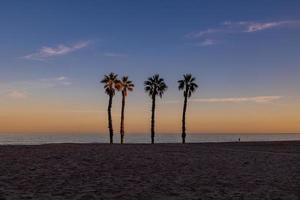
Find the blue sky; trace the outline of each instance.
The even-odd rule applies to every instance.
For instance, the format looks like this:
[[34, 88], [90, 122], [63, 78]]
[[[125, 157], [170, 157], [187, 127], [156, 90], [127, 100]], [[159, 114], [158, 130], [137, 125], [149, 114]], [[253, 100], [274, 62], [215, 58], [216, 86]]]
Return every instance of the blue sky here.
[[[265, 97], [271, 102], [280, 100], [282, 103], [299, 102], [300, 48], [300, 1], [273, 1], [269, 0], [249, 1], [178, 1], [118, 1], [2, 1], [0, 8], [0, 77], [2, 102], [11, 98], [41, 103], [61, 98], [62, 102], [77, 105], [89, 104], [106, 108], [106, 96], [102, 95], [99, 81], [104, 74], [113, 71], [121, 75], [129, 75], [137, 85], [134, 96], [137, 104], [143, 105], [147, 96], [143, 94], [143, 80], [155, 73], [160, 73], [166, 80], [170, 88], [165, 98], [166, 101], [174, 101], [182, 96], [177, 91], [176, 81], [185, 73], [192, 72], [198, 79], [200, 90], [193, 98], [208, 102], [217, 98], [222, 104], [224, 100], [240, 101], [243, 97], [250, 102], [257, 97]], [[16, 101], [14, 106], [22, 104]]]

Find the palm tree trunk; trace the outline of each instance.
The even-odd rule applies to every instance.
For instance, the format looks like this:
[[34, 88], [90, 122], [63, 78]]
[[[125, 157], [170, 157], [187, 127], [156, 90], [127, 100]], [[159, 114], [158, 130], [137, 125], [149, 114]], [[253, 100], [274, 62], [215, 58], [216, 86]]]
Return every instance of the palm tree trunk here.
[[185, 120], [186, 116], [187, 100], [187, 95], [185, 95], [184, 98], [183, 114], [182, 117], [182, 141], [183, 145], [185, 143], [186, 133], [186, 126], [185, 122], [186, 124], [186, 118]]
[[156, 95], [152, 95], [152, 109], [151, 124], [151, 144], [154, 144], [155, 130], [155, 107]]
[[112, 106], [112, 102], [113, 96], [111, 95], [109, 95], [109, 99], [108, 110], [108, 124], [109, 132], [110, 140], [110, 144], [113, 144], [113, 130], [112, 119], [111, 110]]
[[124, 117], [125, 101], [125, 95], [123, 91], [122, 93], [122, 102], [121, 115], [121, 119], [120, 132], [121, 139], [120, 141], [122, 145], [124, 142]]

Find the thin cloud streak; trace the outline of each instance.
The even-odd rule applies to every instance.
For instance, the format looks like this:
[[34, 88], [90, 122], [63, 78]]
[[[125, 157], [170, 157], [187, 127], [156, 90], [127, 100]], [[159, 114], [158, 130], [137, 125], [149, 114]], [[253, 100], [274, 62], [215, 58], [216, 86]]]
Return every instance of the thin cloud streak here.
[[20, 100], [26, 99], [28, 98], [28, 94], [26, 92], [19, 90], [11, 90], [7, 92], [0, 96], [6, 97], [11, 99]]
[[103, 110], [99, 110], [95, 109], [96, 110], [91, 109], [89, 110], [63, 110], [53, 111], [53, 112], [68, 113], [104, 113], [107, 111]]
[[201, 46], [209, 46], [217, 44], [216, 40], [210, 39], [205, 39], [205, 40], [199, 43], [198, 45]]
[[253, 22], [249, 21], [233, 22], [225, 22], [224, 25], [229, 27], [230, 28], [236, 28], [238, 32], [239, 31], [238, 28], [242, 29], [241, 30], [241, 31], [249, 33], [254, 32], [261, 31], [278, 27], [282, 27], [291, 25], [295, 24], [294, 25], [298, 23], [299, 25], [299, 21], [295, 20], [290, 20], [288, 21], [281, 21], [263, 22]]
[[0, 87], [0, 96], [2, 97], [14, 99], [25, 99], [29, 97], [28, 93], [24, 91], [28, 91], [40, 89], [46, 89], [60, 87], [66, 87], [72, 84], [71, 79], [65, 76], [60, 76], [58, 77], [48, 78], [44, 78], [35, 80], [19, 81], [6, 83], [2, 83]]
[[[106, 110], [92, 109], [89, 109], [85, 110], [55, 110], [51, 112], [62, 113], [67, 113], [82, 114], [91, 114], [104, 113], [108, 112]], [[118, 112], [112, 112], [112, 116], [118, 116]], [[47, 112], [49, 112], [48, 110]]]
[[126, 54], [114, 53], [109, 52], [102, 54], [106, 57], [116, 57], [121, 58], [128, 57], [128, 55]]
[[224, 30], [216, 29], [206, 29], [208, 30], [197, 31], [186, 34], [186, 38], [189, 38], [190, 39], [202, 37], [207, 35], [215, 33], [221, 32]]
[[[193, 99], [189, 100], [192, 102], [207, 103], [248, 103], [272, 103], [283, 98], [283, 96], [256, 96], [252, 97], [238, 97], [220, 98], [205, 98]], [[170, 100], [172, 101], [168, 101], [165, 103], [179, 103], [179, 101], [175, 101]]]
[[272, 22], [268, 23], [253, 23], [248, 25], [247, 28], [246, 32], [252, 32], [261, 31], [267, 29], [273, 28], [281, 25], [285, 23], [286, 22]]
[[196, 102], [213, 103], [240, 103], [244, 102], [261, 103], [270, 103], [276, 100], [278, 100], [282, 98], [282, 96], [256, 96], [254, 97], [242, 97], [224, 98], [215, 98], [197, 99], [191, 99], [192, 102]]
[[46, 46], [41, 48], [38, 52], [23, 56], [22, 58], [32, 60], [41, 60], [39, 61], [45, 60], [49, 58], [59, 56], [66, 55], [81, 49], [87, 47], [90, 43], [90, 41], [83, 41], [85, 42], [81, 42], [71, 45], [67, 45], [61, 44], [55, 47], [48, 47]]
[[[285, 28], [300, 27], [300, 20], [286, 20], [284, 21], [271, 21], [267, 22], [245, 21], [236, 21], [238, 22], [226, 21], [224, 22], [216, 28], [209, 28], [205, 30], [196, 31], [186, 34], [185, 37], [189, 39], [204, 39], [202, 43], [205, 44], [210, 44], [205, 41], [209, 40], [213, 40], [211, 38], [223, 36], [229, 34], [248, 34], [261, 31], [277, 28]], [[209, 46], [207, 45], [197, 45], [200, 46]]]
[[72, 83], [70, 79], [71, 78], [69, 78], [65, 76], [58, 76], [60, 77], [49, 78], [45, 78], [37, 80], [36, 83], [34, 81], [31, 83], [47, 87], [65, 86], [71, 85]]

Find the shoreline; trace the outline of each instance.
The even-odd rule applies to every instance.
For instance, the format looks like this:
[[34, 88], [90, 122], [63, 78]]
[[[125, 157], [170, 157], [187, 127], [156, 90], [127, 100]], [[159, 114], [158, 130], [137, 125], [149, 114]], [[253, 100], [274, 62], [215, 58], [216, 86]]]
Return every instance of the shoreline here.
[[300, 140], [279, 140], [275, 141], [239, 141], [233, 142], [235, 141], [223, 142], [188, 142], [184, 144], [177, 142], [172, 142], [162, 143], [158, 142], [154, 144], [148, 143], [126, 143], [126, 142], [122, 144], [118, 143], [108, 144], [110, 143], [98, 142], [64, 142], [60, 143], [60, 142], [34, 144], [0, 144], [0, 148], [2, 146], [33, 146], [52, 145], [107, 145], [111, 146], [118, 145], [196, 145], [215, 144], [258, 144], [262, 145], [275, 144], [296, 143], [300, 144]]

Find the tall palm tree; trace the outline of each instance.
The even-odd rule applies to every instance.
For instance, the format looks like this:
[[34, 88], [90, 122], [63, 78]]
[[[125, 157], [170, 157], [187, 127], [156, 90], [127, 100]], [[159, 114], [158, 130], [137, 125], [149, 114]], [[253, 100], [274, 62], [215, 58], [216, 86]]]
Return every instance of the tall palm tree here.
[[155, 112], [156, 96], [159, 95], [161, 99], [163, 95], [167, 88], [167, 86], [163, 78], [160, 78], [158, 74], [156, 74], [153, 76], [148, 78], [144, 83], [145, 88], [145, 92], [147, 92], [152, 99], [152, 107], [151, 126], [151, 143], [154, 144], [155, 130], [154, 131], [155, 125]]
[[118, 75], [113, 73], [111, 73], [107, 75], [104, 75], [104, 77], [100, 82], [104, 84], [105, 93], [109, 96], [108, 110], [108, 124], [110, 140], [110, 144], [113, 144], [113, 132], [112, 117], [111, 112], [113, 97], [115, 94], [115, 90], [118, 89], [119, 80], [117, 79]]
[[122, 91], [122, 100], [121, 117], [121, 123], [120, 127], [121, 143], [122, 145], [124, 142], [124, 117], [125, 105], [125, 101], [128, 91], [133, 91], [134, 85], [128, 78], [128, 76], [124, 76], [120, 81], [120, 91]]
[[186, 133], [186, 116], [187, 102], [188, 98], [190, 98], [192, 94], [193, 93], [195, 92], [198, 87], [198, 86], [195, 82], [196, 78], [194, 77], [190, 74], [185, 74], [183, 79], [178, 81], [179, 84], [178, 89], [180, 90], [184, 90], [183, 94], [184, 98], [183, 112], [182, 119], [182, 141], [183, 145], [185, 143]]

